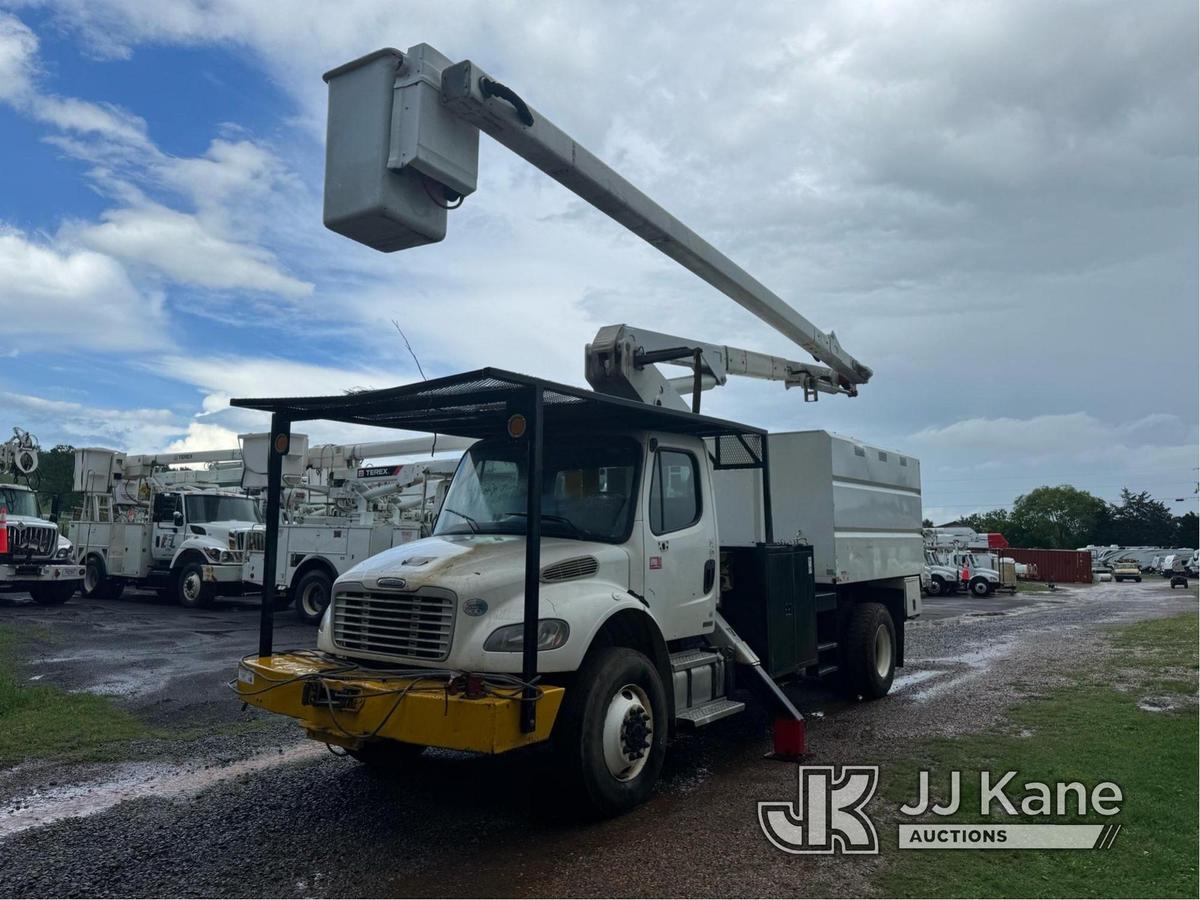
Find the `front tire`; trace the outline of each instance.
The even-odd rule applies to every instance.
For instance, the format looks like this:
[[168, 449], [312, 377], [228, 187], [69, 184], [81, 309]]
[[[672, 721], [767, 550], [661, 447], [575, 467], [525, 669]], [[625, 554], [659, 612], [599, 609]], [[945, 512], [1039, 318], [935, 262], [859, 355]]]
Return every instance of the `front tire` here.
[[554, 742], [566, 775], [568, 788], [596, 817], [608, 817], [631, 809], [649, 799], [665, 758], [668, 723], [666, 694], [657, 669], [645, 655], [629, 648], [603, 647], [591, 653], [569, 687], [554, 728]]
[[933, 576], [929, 585], [928, 594], [931, 596], [939, 596], [948, 593], [944, 579], [939, 576]]
[[203, 608], [211, 605], [214, 595], [214, 591], [211, 585], [205, 582], [203, 578], [203, 567], [199, 562], [191, 561], [182, 564], [177, 571], [174, 580], [174, 596], [179, 605], [185, 608], [192, 609]]
[[295, 586], [295, 607], [297, 617], [306, 624], [319, 624], [331, 599], [333, 581], [324, 569], [313, 569], [306, 573]]
[[970, 581], [970, 590], [973, 595], [977, 597], [983, 597], [991, 593], [991, 587], [985, 578], [978, 578]]
[[55, 583], [35, 585], [30, 588], [30, 593], [35, 603], [45, 606], [63, 605], [73, 596], [78, 586], [76, 582], [59, 582]]
[[876, 602], [860, 602], [852, 608], [841, 642], [841, 666], [847, 690], [854, 695], [860, 695], [866, 700], [878, 699], [888, 695], [894, 678], [896, 659], [896, 629], [892, 617], [884, 605]]

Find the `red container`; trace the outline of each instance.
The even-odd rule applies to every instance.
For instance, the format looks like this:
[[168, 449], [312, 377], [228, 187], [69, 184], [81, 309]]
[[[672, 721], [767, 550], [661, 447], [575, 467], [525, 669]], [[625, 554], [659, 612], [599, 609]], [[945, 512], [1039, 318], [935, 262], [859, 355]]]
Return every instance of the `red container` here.
[[1041, 582], [1072, 583], [1092, 583], [1092, 555], [1088, 551], [1031, 549], [1025, 548], [1004, 548], [1002, 556], [1013, 559], [1017, 562], [1036, 567], [1037, 576], [1026, 579]]

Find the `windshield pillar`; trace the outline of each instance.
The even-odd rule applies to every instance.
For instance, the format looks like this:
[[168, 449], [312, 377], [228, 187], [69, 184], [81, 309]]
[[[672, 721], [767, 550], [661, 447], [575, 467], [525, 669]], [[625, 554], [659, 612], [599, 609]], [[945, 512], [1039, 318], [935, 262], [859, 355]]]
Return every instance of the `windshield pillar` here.
[[525, 434], [528, 445], [526, 513], [526, 553], [525, 558], [522, 663], [523, 688], [520, 721], [521, 732], [532, 733], [536, 724], [536, 689], [532, 683], [537, 676], [537, 642], [540, 601], [540, 555], [543, 473], [543, 388], [536, 384], [530, 391]]
[[271, 425], [271, 438], [268, 452], [266, 518], [260, 619], [259, 656], [266, 657], [272, 655], [278, 538], [279, 530], [283, 459], [290, 447], [290, 421], [280, 413], [273, 413]]

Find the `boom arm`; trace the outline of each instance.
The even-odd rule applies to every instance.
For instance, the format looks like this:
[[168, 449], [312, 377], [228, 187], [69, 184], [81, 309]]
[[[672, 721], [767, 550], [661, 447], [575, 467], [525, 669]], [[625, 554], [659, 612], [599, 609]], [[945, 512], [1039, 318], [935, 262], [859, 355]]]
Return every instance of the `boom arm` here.
[[[725, 383], [729, 375], [783, 382], [786, 388], [803, 387], [806, 399], [815, 400], [818, 392], [855, 394], [854, 387], [844, 387], [830, 369], [766, 354], [697, 341], [622, 324], [603, 327], [585, 351], [585, 374], [590, 385], [598, 391], [680, 410], [689, 408], [682, 395], [690, 392], [692, 396], [691, 411], [699, 413], [700, 392]], [[692, 377], [667, 379], [656, 367], [661, 362], [692, 368]]]
[[448, 203], [437, 199], [457, 200], [475, 189], [479, 130], [487, 134], [744, 307], [833, 370], [833, 381], [848, 393], [871, 378], [872, 371], [844, 350], [832, 332], [826, 334], [756, 279], [543, 116], [469, 60], [454, 64], [429, 45], [417, 44], [406, 53], [384, 49], [326, 73], [330, 88], [324, 217], [329, 227], [377, 249], [393, 251], [444, 238]]

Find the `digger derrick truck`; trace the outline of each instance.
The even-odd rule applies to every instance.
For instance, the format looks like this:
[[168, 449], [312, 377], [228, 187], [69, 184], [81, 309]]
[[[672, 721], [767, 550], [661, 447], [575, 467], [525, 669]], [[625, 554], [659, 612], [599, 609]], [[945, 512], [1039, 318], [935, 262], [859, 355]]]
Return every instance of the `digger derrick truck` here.
[[[60, 534], [57, 524], [42, 517], [36, 493], [28, 484], [28, 478], [37, 471], [40, 447], [36, 438], [20, 428], [14, 428], [14, 436], [0, 445], [0, 474], [14, 480], [0, 483], [0, 592], [28, 591], [36, 603], [44, 605], [61, 605], [71, 598], [81, 583], [84, 569], [76, 563], [71, 542]], [[26, 479], [26, 484], [16, 483], [18, 478]]]
[[[132, 455], [104, 448], [77, 448], [73, 488], [84, 496], [81, 506], [74, 511], [67, 530], [77, 548], [77, 559], [85, 568], [82, 590], [85, 597], [118, 598], [127, 585], [155, 589], [187, 608], [207, 607], [218, 595], [240, 595], [247, 589], [242, 571], [249, 542], [262, 527], [258, 504], [240, 490], [241, 465], [239, 449]], [[200, 465], [205, 468], [169, 469], [174, 465]]]
[[[311, 651], [274, 652], [272, 605], [262, 605], [258, 652], [242, 658], [232, 685], [241, 700], [295, 718], [306, 733], [373, 767], [402, 766], [430, 746], [496, 754], [543, 741], [554, 745], [571, 797], [598, 814], [618, 814], [649, 797], [672, 735], [744, 712], [747, 690], [758, 692], [775, 712], [775, 753], [791, 758], [805, 751], [804, 719], [788, 693], [805, 676], [836, 676], [849, 694], [869, 700], [886, 696], [904, 656], [905, 623], [920, 612], [919, 581], [923, 563], [919, 467], [915, 458], [821, 431], [779, 434], [701, 413], [702, 395], [734, 376], [775, 380], [815, 401], [821, 393], [855, 395], [872, 372], [791, 307], [548, 121], [512, 90], [467, 61], [455, 64], [424, 43], [405, 52], [382, 50], [330, 72], [325, 214], [327, 227], [382, 251], [413, 247], [444, 238], [448, 210], [475, 189], [478, 131], [485, 132], [764, 320], [813, 356], [814, 364], [618, 325], [602, 329], [586, 350], [588, 390], [490, 367], [401, 387], [346, 395], [233, 400], [233, 405], [271, 413], [265, 565], [273, 578], [283, 468], [295, 422], [327, 420], [453, 435], [479, 441], [462, 457], [429, 537], [381, 553], [341, 574]], [[668, 377], [667, 365], [684, 368], [683, 377]]]

